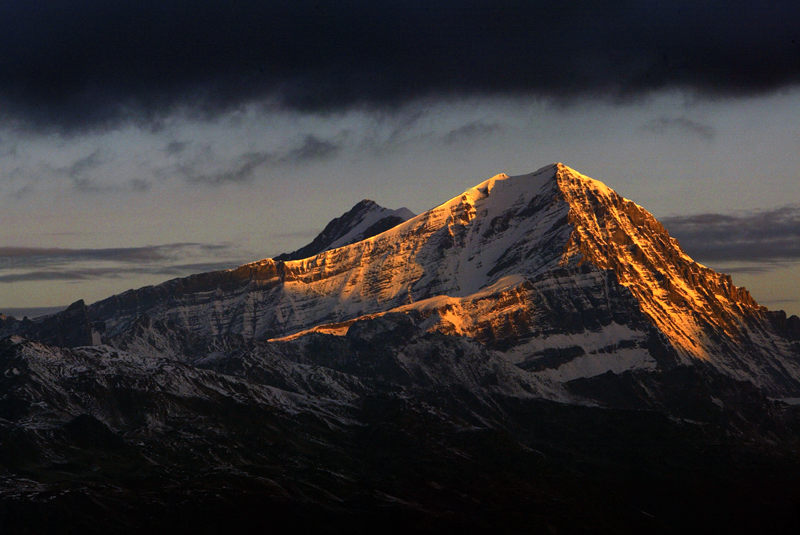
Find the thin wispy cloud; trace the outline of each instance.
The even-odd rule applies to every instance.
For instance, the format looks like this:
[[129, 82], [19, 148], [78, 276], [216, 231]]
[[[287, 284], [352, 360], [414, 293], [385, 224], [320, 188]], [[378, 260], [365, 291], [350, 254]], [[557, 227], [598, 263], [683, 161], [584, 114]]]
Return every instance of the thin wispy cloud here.
[[13, 198], [19, 200], [29, 196], [35, 192], [35, 189], [32, 184], [27, 184], [12, 192], [11, 195]]
[[220, 185], [230, 183], [248, 183], [257, 178], [258, 174], [268, 168], [295, 164], [300, 165], [332, 158], [338, 154], [342, 148], [341, 143], [309, 134], [304, 136], [301, 141], [281, 151], [249, 151], [238, 155], [228, 160], [227, 164], [223, 169], [209, 172], [205, 170], [207, 163], [204, 158], [196, 160], [189, 160], [178, 166], [179, 172], [188, 182], [209, 185]]
[[754, 265], [737, 265], [731, 266], [725, 265], [724, 272], [731, 274], [740, 274], [757, 275], [769, 272], [780, 267], [781, 263], [766, 263], [768, 264]]
[[642, 127], [642, 130], [658, 134], [665, 134], [672, 133], [682, 135], [686, 134], [706, 140], [711, 140], [716, 136], [716, 131], [712, 126], [684, 117], [660, 117], [647, 122]]
[[127, 181], [127, 185], [130, 190], [136, 192], [145, 192], [150, 190], [152, 186], [151, 182], [145, 179], [139, 178], [134, 178]]
[[206, 244], [191, 242], [176, 243], [136, 247], [106, 248], [55, 248], [33, 247], [0, 247], [0, 266], [4, 266], [8, 262], [15, 262], [19, 265], [39, 265], [57, 262], [72, 261], [82, 261], [109, 260], [121, 262], [136, 262], [161, 260], [182, 255], [193, 250], [208, 253], [227, 249], [228, 245], [218, 244]]
[[96, 149], [88, 155], [77, 159], [67, 166], [57, 170], [58, 172], [66, 175], [71, 181], [76, 190], [83, 193], [99, 193], [109, 190], [112, 186], [98, 182], [93, 176], [95, 171], [106, 163], [101, 149]]
[[238, 266], [239, 262], [231, 261], [229, 262], [210, 262], [186, 264], [138, 266], [128, 266], [95, 268], [70, 268], [55, 270], [36, 270], [17, 273], [4, 273], [0, 269], [0, 283], [12, 283], [36, 281], [82, 281], [104, 279], [122, 279], [142, 275], [185, 276], [196, 273], [228, 269]]
[[182, 165], [180, 168], [182, 173], [189, 182], [211, 185], [218, 185], [226, 183], [237, 183], [248, 182], [252, 180], [257, 170], [274, 159], [271, 153], [250, 151], [240, 155], [234, 159], [227, 168], [221, 171], [209, 173], [197, 171], [195, 166], [189, 165]]
[[87, 248], [81, 249], [17, 247], [0, 247], [0, 283], [10, 283], [30, 281], [78, 281], [102, 279], [114, 279], [140, 275], [180, 276], [198, 272], [232, 268], [252, 257], [227, 244], [208, 244], [187, 242], [138, 247], [116, 248]]
[[[64, 178], [69, 180], [75, 192], [83, 194], [104, 194], [126, 192], [133, 192], [140, 193], [149, 191], [152, 186], [151, 181], [145, 178], [138, 177], [121, 180], [118, 176], [120, 160], [109, 151], [100, 148], [96, 148], [88, 154], [72, 160], [69, 164], [60, 166], [45, 163], [44, 170], [38, 178], [49, 176], [51, 179], [60, 180]], [[34, 172], [29, 168], [26, 172], [31, 176]]]
[[96, 149], [88, 155], [77, 159], [68, 166], [63, 169], [63, 170], [70, 178], [77, 179], [85, 178], [88, 173], [103, 165], [104, 161], [100, 149]]
[[322, 139], [314, 135], [307, 135], [299, 145], [291, 149], [277, 160], [282, 163], [303, 163], [318, 160], [322, 160], [333, 157], [340, 151], [341, 147], [339, 144], [329, 140]]
[[66, 304], [65, 306], [35, 307], [7, 307], [0, 310], [0, 313], [21, 319], [25, 317], [34, 318], [39, 316], [51, 314], [57, 312], [66, 308]]
[[494, 122], [473, 121], [451, 130], [442, 136], [442, 141], [446, 144], [451, 145], [472, 140], [476, 138], [485, 138], [500, 131], [504, 130], [501, 124]]

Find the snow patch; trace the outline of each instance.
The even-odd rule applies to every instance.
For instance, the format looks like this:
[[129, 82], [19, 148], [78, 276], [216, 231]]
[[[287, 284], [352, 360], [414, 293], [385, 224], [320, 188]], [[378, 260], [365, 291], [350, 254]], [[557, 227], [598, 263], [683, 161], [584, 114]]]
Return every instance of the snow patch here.
[[565, 382], [580, 378], [588, 378], [604, 374], [610, 371], [616, 375], [631, 370], [646, 370], [650, 371], [656, 369], [657, 363], [646, 350], [637, 348], [617, 349], [613, 354], [600, 354], [579, 356], [554, 369], [546, 369], [535, 373], [558, 382]]

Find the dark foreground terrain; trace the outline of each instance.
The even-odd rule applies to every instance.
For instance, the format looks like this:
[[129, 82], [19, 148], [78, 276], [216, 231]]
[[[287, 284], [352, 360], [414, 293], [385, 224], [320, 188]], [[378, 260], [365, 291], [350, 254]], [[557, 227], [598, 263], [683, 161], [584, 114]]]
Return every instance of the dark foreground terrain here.
[[[215, 533], [232, 530], [306, 529], [318, 533], [483, 532], [664, 532], [705, 529], [715, 532], [797, 533], [800, 467], [789, 451], [784, 456], [750, 447], [711, 440], [698, 430], [670, 423], [649, 413], [639, 415], [538, 405], [525, 407], [526, 412], [543, 420], [525, 445], [506, 433], [486, 430], [465, 431], [442, 440], [418, 415], [399, 405], [384, 407], [374, 415], [381, 421], [352, 435], [358, 457], [345, 457], [328, 447], [305, 445], [300, 467], [282, 463], [240, 466], [228, 471], [154, 470], [145, 459], [121, 445], [114, 448], [96, 436], [97, 443], [61, 466], [31, 467], [30, 476], [48, 480], [47, 490], [28, 489], [2, 501], [0, 517], [6, 533], [132, 533], [136, 532]], [[278, 459], [294, 454], [285, 446], [274, 454]], [[570, 424], [590, 427], [580, 432], [570, 431]], [[190, 455], [176, 463], [193, 461]]]
[[[573, 392], [607, 396], [604, 408], [488, 394], [482, 397], [458, 384], [406, 385], [398, 363], [388, 358], [357, 373], [365, 393], [330, 416], [328, 406], [300, 413], [252, 400], [257, 395], [232, 377], [168, 363], [170, 382], [183, 375], [186, 385], [160, 389], [157, 367], [140, 374], [82, 369], [76, 375], [45, 378], [30, 359], [27, 371], [19, 357], [20, 345], [6, 343], [3, 354], [5, 395], [0, 405], [1, 524], [5, 533], [202, 533], [304, 530], [322, 533], [501, 532], [566, 533], [673, 532], [703, 528], [715, 532], [796, 533], [800, 522], [799, 416], [795, 407], [764, 398], [752, 387], [698, 368], [679, 368], [659, 374], [610, 374], [569, 383]], [[26, 392], [44, 403], [87, 412], [60, 418], [24, 399]], [[445, 377], [450, 365], [444, 354], [430, 358]], [[429, 344], [449, 344], [448, 337], [427, 336]], [[637, 396], [646, 388], [651, 408]], [[61, 358], [77, 358], [79, 349]]]

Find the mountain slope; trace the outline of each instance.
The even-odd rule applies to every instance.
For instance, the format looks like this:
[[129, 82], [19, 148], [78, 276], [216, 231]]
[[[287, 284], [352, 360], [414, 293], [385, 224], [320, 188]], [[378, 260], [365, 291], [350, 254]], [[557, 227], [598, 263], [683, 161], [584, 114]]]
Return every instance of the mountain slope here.
[[651, 214], [631, 201], [623, 198], [602, 184], [561, 165], [557, 173], [562, 192], [570, 205], [570, 222], [574, 229], [564, 259], [577, 258], [614, 273], [620, 283], [631, 290], [643, 312], [669, 340], [684, 359], [707, 360], [737, 378], [755, 380], [763, 386], [783, 382], [788, 376], [795, 382], [800, 376], [800, 363], [798, 351], [775, 330], [767, 310], [755, 302], [746, 290], [733, 285], [730, 276], [718, 273], [695, 262], [682, 251], [677, 243]]

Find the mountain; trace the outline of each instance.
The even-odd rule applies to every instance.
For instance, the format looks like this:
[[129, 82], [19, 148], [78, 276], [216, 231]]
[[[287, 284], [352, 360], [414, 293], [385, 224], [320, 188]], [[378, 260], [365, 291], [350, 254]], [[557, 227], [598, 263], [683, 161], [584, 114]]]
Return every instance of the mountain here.
[[60, 313], [30, 321], [0, 319], [0, 521], [42, 532], [65, 523], [85, 531], [163, 531], [274, 528], [281, 523], [333, 532], [416, 531], [672, 531], [694, 527], [734, 531], [763, 528], [766, 510], [772, 532], [794, 532], [798, 524], [800, 419], [800, 320], [761, 307], [729, 278], [691, 260], [651, 213], [602, 184], [560, 163], [520, 176], [496, 175], [435, 208], [374, 233], [387, 210], [365, 201], [329, 224], [312, 245], [319, 250], [304, 258], [264, 259], [231, 270], [203, 273], [116, 295], [87, 306], [81, 300]]
[[327, 250], [351, 244], [371, 237], [387, 230], [413, 217], [414, 213], [404, 207], [396, 210], [387, 209], [368, 199], [364, 199], [355, 205], [352, 209], [341, 216], [330, 221], [319, 235], [310, 243], [291, 253], [284, 253], [275, 257], [277, 261], [295, 260], [312, 256]]
[[[729, 278], [691, 260], [650, 213], [602, 184], [558, 163], [523, 176], [497, 175], [445, 203], [375, 236], [297, 260], [264, 259], [232, 270], [195, 275], [112, 297], [88, 306], [88, 320], [102, 326], [111, 338], [124, 331], [141, 315], [172, 322], [200, 336], [235, 334], [258, 340], [280, 338], [312, 330], [340, 334], [356, 319], [377, 314], [414, 311], [426, 317], [430, 330], [473, 337], [503, 351], [511, 362], [540, 371], [559, 381], [633, 369], [648, 369], [702, 361], [735, 378], [750, 381], [779, 397], [799, 392], [798, 346], [782, 333], [776, 316], [757, 304], [745, 290], [734, 286]], [[352, 235], [372, 219], [350, 219], [352, 227], [335, 220], [328, 225], [332, 235]]]

